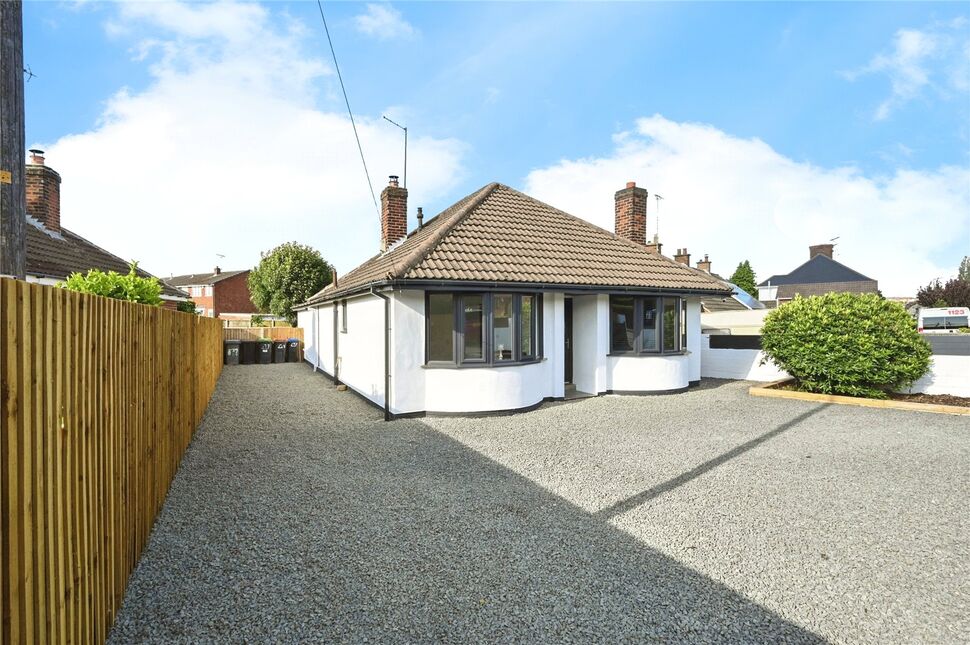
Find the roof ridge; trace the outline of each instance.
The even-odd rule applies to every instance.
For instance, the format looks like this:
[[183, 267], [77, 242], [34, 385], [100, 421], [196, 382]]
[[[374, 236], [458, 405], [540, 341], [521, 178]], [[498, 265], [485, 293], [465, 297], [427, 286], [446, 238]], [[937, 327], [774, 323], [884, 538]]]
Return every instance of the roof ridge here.
[[[425, 259], [437, 246], [441, 240], [469, 215], [476, 210], [495, 189], [502, 185], [497, 182], [491, 182], [465, 198], [470, 199], [469, 203], [456, 211], [451, 217], [449, 221], [444, 221], [434, 233], [420, 243], [402, 259], [404, 263], [403, 271], [393, 273], [402, 278]], [[397, 267], [396, 262], [392, 267], [392, 271]]]

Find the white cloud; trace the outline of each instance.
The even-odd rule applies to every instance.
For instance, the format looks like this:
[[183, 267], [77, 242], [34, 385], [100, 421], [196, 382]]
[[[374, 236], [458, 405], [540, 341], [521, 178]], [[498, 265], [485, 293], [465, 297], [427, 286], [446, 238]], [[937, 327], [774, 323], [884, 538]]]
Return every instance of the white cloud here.
[[717, 272], [728, 277], [741, 260], [750, 259], [761, 280], [774, 273], [786, 273], [808, 259], [808, 246], [839, 236], [835, 258], [878, 281], [885, 295], [913, 295], [917, 287], [935, 277], [951, 275], [970, 244], [970, 168], [947, 166], [934, 171], [899, 170], [889, 177], [869, 177], [853, 167], [824, 168], [786, 158], [758, 139], [739, 139], [709, 125], [673, 122], [658, 115], [638, 120], [634, 131], [615, 136], [615, 149], [610, 156], [561, 161], [550, 167], [531, 171], [524, 186], [527, 193], [613, 231], [613, 193], [631, 179], [649, 190], [648, 236], [656, 230], [655, 192], [661, 194], [660, 237], [667, 251], [686, 246], [696, 259], [708, 252]]
[[[131, 54], [151, 66], [152, 82], [143, 90], [120, 89], [107, 103], [99, 125], [90, 131], [63, 137], [47, 147], [47, 160], [62, 176], [62, 218], [65, 226], [126, 258], [137, 258], [145, 268], [160, 275], [209, 269], [220, 252], [225, 269], [255, 266], [260, 252], [285, 241], [296, 240], [316, 247], [343, 272], [375, 253], [379, 246], [378, 218], [365, 181], [351, 125], [337, 102], [331, 112], [318, 107], [318, 88], [333, 81], [328, 64], [304, 53], [304, 28], [253, 4], [211, 5], [140, 3], [122, 5], [110, 21], [137, 40]], [[460, 179], [463, 143], [420, 136], [409, 141], [409, 180], [412, 206], [439, 198]], [[379, 114], [359, 116], [358, 128], [377, 192], [388, 174], [400, 174], [401, 144], [399, 133], [381, 121]]]
[[388, 4], [368, 3], [365, 13], [357, 15], [354, 19], [358, 30], [366, 35], [376, 37], [383, 40], [401, 37], [407, 38], [413, 36], [416, 32], [413, 26], [405, 20], [400, 12]]
[[876, 109], [874, 115], [875, 120], [886, 120], [894, 110], [911, 101], [924, 95], [925, 89], [934, 88], [939, 95], [946, 96], [949, 91], [954, 90], [964, 96], [970, 85], [970, 42], [966, 31], [967, 21], [963, 18], [958, 18], [946, 23], [936, 23], [925, 29], [901, 29], [896, 32], [890, 52], [877, 54], [865, 67], [842, 74], [850, 81], [869, 74], [883, 74], [890, 80], [892, 92]]

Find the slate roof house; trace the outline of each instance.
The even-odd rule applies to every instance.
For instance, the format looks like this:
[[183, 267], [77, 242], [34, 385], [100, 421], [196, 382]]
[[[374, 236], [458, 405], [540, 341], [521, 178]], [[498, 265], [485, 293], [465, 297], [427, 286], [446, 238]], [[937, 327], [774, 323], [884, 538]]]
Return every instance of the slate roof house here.
[[217, 265], [212, 272], [200, 274], [191, 274], [171, 277], [165, 280], [167, 284], [187, 292], [192, 298], [200, 315], [211, 317], [218, 317], [244, 314], [246, 317], [258, 311], [251, 301], [247, 280], [250, 270], [224, 271]]
[[339, 279], [296, 308], [309, 363], [385, 410], [385, 418], [433, 413], [467, 414], [523, 410], [573, 394], [673, 392], [700, 380], [700, 297], [730, 294], [718, 280], [648, 250], [645, 239], [647, 191], [630, 183], [615, 194], [615, 235], [504, 185], [493, 182], [462, 199], [426, 223], [419, 208], [417, 229], [407, 234], [407, 191], [393, 177], [382, 193], [382, 252]]
[[[61, 225], [60, 192], [61, 176], [46, 164], [42, 150], [31, 150], [31, 162], [25, 166], [25, 180], [27, 215], [26, 238], [26, 277], [28, 281], [46, 284], [54, 284], [64, 281], [72, 272], [85, 273], [92, 268], [126, 274], [129, 270], [129, 262], [107, 251]], [[179, 289], [162, 283], [161, 297], [165, 307], [175, 308], [178, 302], [188, 300], [188, 295]], [[135, 272], [142, 277], [155, 277], [141, 269]]]
[[768, 306], [773, 307], [793, 299], [797, 295], [805, 296], [822, 295], [831, 292], [869, 293], [878, 293], [878, 282], [833, 259], [834, 244], [822, 244], [809, 247], [810, 259], [786, 275], [774, 275], [759, 284], [759, 300]]
[[[710, 295], [702, 297], [701, 301], [702, 313], [710, 313], [724, 311], [744, 311], [764, 308], [763, 304], [738, 286], [711, 271], [712, 263], [706, 253], [703, 260], [698, 260], [696, 267], [698, 271], [703, 271], [722, 283], [725, 287], [731, 291], [730, 295]], [[690, 257], [687, 248], [678, 248], [673, 258], [677, 262], [690, 266]], [[655, 244], [659, 252], [661, 245], [655, 240]]]

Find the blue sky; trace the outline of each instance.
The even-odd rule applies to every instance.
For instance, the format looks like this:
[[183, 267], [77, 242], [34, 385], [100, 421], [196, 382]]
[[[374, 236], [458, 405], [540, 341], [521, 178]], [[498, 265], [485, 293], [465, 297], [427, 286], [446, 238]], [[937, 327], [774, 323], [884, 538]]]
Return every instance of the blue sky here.
[[[931, 278], [951, 274], [970, 246], [970, 17], [966, 4], [714, 4], [324, 3], [339, 61], [361, 129], [376, 191], [400, 165], [400, 134], [379, 118], [386, 113], [409, 125], [412, 141], [409, 177], [412, 205], [432, 214], [489, 181], [501, 181], [610, 228], [612, 193], [630, 179], [663, 196], [660, 235], [665, 244], [711, 255], [717, 271], [728, 274], [741, 259], [751, 259], [759, 276], [788, 272], [807, 257], [807, 245], [840, 236], [837, 258], [882, 282], [886, 295], [904, 295]], [[201, 270], [223, 254], [234, 269], [255, 264], [260, 250], [289, 239], [306, 240], [345, 272], [376, 251], [377, 226], [315, 3], [120, 5], [88, 2], [25, 4], [25, 60], [37, 76], [26, 86], [28, 142], [48, 147], [48, 161], [65, 176], [65, 225], [160, 274]], [[131, 233], [132, 209], [148, 227]], [[114, 164], [111, 181], [91, 169]]]

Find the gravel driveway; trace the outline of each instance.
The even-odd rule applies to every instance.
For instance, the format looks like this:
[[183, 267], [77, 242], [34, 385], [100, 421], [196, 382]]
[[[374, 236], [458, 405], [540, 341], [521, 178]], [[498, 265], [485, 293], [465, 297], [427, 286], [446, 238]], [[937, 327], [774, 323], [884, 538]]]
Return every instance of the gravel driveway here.
[[437, 418], [383, 423], [379, 412], [302, 365], [227, 367], [132, 579], [110, 642], [542, 641], [837, 642], [970, 642], [970, 428], [966, 418], [747, 397], [744, 383], [711, 381], [685, 394], [653, 397], [604, 397], [551, 405], [526, 414], [484, 419]]

